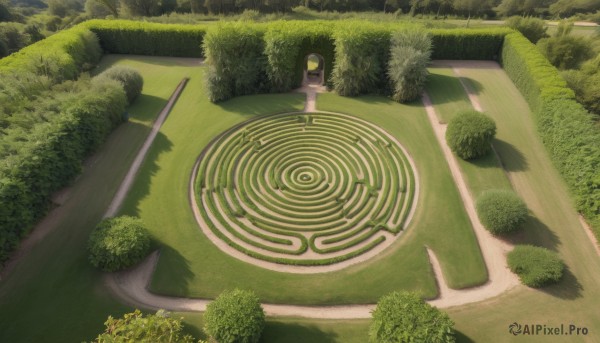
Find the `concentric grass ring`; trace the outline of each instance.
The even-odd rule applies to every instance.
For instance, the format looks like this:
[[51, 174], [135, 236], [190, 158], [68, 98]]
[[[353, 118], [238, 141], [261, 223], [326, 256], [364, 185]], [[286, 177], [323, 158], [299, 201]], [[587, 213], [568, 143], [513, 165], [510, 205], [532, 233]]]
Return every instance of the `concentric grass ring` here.
[[203, 221], [218, 238], [237, 250], [251, 257], [274, 263], [307, 266], [327, 265], [352, 259], [368, 252], [399, 234], [407, 225], [414, 207], [417, 189], [414, 166], [405, 150], [395, 138], [374, 124], [349, 115], [330, 113], [287, 113], [260, 117], [241, 124], [223, 133], [207, 146], [200, 156], [195, 177], [196, 201]]

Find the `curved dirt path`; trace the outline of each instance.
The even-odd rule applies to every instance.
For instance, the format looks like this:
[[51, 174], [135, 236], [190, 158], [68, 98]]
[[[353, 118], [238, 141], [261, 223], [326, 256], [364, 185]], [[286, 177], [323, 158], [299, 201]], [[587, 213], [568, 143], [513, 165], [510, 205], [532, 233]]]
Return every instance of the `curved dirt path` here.
[[[431, 249], [427, 248], [428, 255], [437, 280], [440, 293], [438, 298], [428, 301], [432, 305], [443, 308], [467, 304], [487, 299], [498, 295], [519, 284], [517, 277], [506, 267], [505, 258], [507, 252], [511, 250], [511, 245], [495, 238], [482, 226], [476, 214], [474, 203], [463, 178], [456, 159], [445, 142], [444, 136], [446, 127], [438, 121], [435, 111], [426, 92], [422, 99], [438, 142], [441, 146], [462, 199], [472, 224], [488, 270], [489, 279], [487, 283], [478, 287], [460, 290], [456, 290], [449, 288], [445, 280], [441, 266], [435, 254]], [[165, 309], [175, 311], [204, 311], [210, 300], [200, 299], [168, 297], [151, 293], [148, 289], [149, 282], [158, 261], [159, 253], [155, 251], [139, 265], [130, 270], [111, 274], [107, 274], [106, 281], [110, 289], [119, 297], [132, 306], [156, 309]], [[263, 304], [266, 314], [270, 316], [290, 316], [323, 319], [339, 319], [370, 318], [374, 304], [360, 305], [320, 306], [303, 306], [279, 304]], [[193, 183], [190, 182], [190, 200], [196, 216], [199, 216], [193, 194]], [[307, 103], [305, 110], [309, 111], [316, 107]], [[233, 249], [223, 242], [226, 248]], [[211, 239], [215, 243], [221, 240]]]

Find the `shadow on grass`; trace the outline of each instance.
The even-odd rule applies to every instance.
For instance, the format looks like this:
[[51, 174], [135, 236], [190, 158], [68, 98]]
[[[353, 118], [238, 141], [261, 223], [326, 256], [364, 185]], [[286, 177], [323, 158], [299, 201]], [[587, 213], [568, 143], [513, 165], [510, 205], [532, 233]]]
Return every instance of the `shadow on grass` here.
[[474, 341], [465, 334], [457, 330], [455, 332], [456, 342], [459, 343], [474, 343]]
[[498, 139], [494, 139], [493, 144], [494, 148], [500, 157], [503, 167], [508, 171], [525, 171], [529, 169], [528, 163], [526, 158], [516, 147], [509, 143]]
[[172, 148], [172, 142], [161, 132], [158, 133], [144, 161], [140, 170], [137, 175], [124, 203], [122, 209], [123, 214], [139, 217], [139, 204], [150, 192], [150, 188], [153, 178], [160, 169], [160, 167], [157, 162], [162, 153], [170, 151]]
[[484, 86], [478, 81], [474, 79], [467, 77], [461, 76], [460, 79], [462, 79], [467, 89], [473, 93], [473, 94], [477, 95], [481, 94], [484, 90]]
[[482, 169], [495, 168], [501, 168], [500, 161], [498, 161], [498, 160], [493, 152], [491, 152], [486, 155], [479, 158], [474, 159], [464, 160], [465, 162], [474, 166]]
[[523, 230], [500, 238], [501, 239], [513, 245], [529, 245], [542, 246], [556, 252], [558, 247], [560, 244], [560, 238], [536, 217], [530, 214], [523, 226]]
[[567, 300], [573, 300], [582, 297], [583, 286], [579, 282], [575, 276], [570, 270], [567, 265], [564, 270], [563, 276], [560, 282], [554, 285], [547, 286], [540, 289], [543, 292], [553, 296], [559, 298]]
[[[153, 273], [150, 283], [150, 289], [152, 292], [159, 293], [154, 291], [154, 285], [158, 284], [163, 285], [155, 288], [163, 289], [168, 287], [168, 296], [178, 296], [176, 295], [184, 296], [189, 293], [189, 283], [194, 277], [194, 275], [190, 268], [189, 260], [184, 257], [175, 249], [168, 245], [161, 245], [160, 250], [160, 258], [156, 268], [162, 271]], [[167, 266], [167, 268], [163, 268], [162, 266]]]
[[331, 343], [338, 342], [338, 337], [336, 333], [332, 332], [326, 332], [319, 328], [313, 325], [302, 325], [294, 323], [282, 322], [267, 322], [260, 341], [266, 343], [304, 343], [308, 342], [315, 343]]

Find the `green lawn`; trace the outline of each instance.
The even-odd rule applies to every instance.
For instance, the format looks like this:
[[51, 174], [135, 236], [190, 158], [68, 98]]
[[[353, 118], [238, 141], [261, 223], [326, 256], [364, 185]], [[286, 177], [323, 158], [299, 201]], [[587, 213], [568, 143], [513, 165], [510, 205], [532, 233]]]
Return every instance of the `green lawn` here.
[[106, 56], [99, 69], [117, 62], [137, 67], [143, 74], [146, 82], [142, 97], [129, 109], [131, 121], [118, 127], [102, 147], [88, 162], [84, 172], [69, 191], [67, 201], [46, 219], [46, 224], [52, 227], [51, 232], [24, 257], [9, 276], [0, 282], [0, 342], [76, 342], [91, 338], [102, 329], [102, 324], [110, 313], [116, 315], [130, 309], [111, 297], [102, 285], [101, 275], [88, 263], [86, 249], [89, 232], [100, 220], [137, 152], [149, 132], [151, 123], [181, 79], [192, 71], [184, 60], [146, 57], [126, 57]]
[[[241, 287], [254, 290], [264, 301], [278, 303], [310, 304], [373, 303], [382, 295], [397, 289], [419, 290], [427, 297], [435, 297], [437, 290], [424, 247], [427, 243], [438, 253], [451, 284], [457, 288], [480, 284], [488, 278], [475, 239], [453, 183], [422, 107], [418, 105], [400, 105], [381, 97], [367, 98], [356, 100], [330, 95], [320, 96], [319, 103], [320, 109], [343, 110], [373, 121], [399, 137], [415, 158], [423, 189], [417, 213], [407, 233], [385, 252], [371, 261], [334, 273], [311, 275], [284, 274], [270, 271], [244, 263], [220, 251], [199, 230], [188, 203], [188, 187], [191, 171], [196, 158], [210, 139], [229, 127], [258, 114], [266, 114], [303, 108], [304, 95], [295, 94], [240, 97], [215, 106], [201, 95], [202, 82], [191, 80], [187, 90], [181, 97], [163, 128], [124, 205], [123, 213], [140, 216], [163, 246], [160, 260], [150, 288], [155, 292], [168, 295], [213, 298], [226, 289]], [[440, 237], [440, 232], [444, 232], [452, 244]], [[432, 192], [433, 188], [440, 193], [436, 196]], [[359, 283], [362, 287], [348, 287]], [[459, 248], [459, 242], [467, 248]]]

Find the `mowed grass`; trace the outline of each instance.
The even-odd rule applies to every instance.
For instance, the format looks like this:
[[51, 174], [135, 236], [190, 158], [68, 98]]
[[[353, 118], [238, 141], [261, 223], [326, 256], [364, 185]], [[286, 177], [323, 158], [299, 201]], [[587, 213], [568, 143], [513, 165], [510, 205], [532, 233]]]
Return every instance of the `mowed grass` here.
[[188, 66], [190, 60], [144, 57], [125, 57], [105, 56], [99, 69], [115, 63], [123, 63], [137, 68], [144, 76], [146, 84], [142, 96], [129, 109], [131, 121], [117, 128], [98, 152], [87, 161], [85, 170], [67, 193], [67, 200], [47, 217], [43, 224], [51, 227], [50, 233], [20, 260], [13, 272], [0, 282], [0, 342], [76, 342], [93, 339], [103, 328], [103, 324], [109, 314], [118, 315], [131, 309], [112, 298], [103, 285], [102, 275], [89, 264], [86, 250], [88, 234], [100, 220], [139, 148], [150, 130], [151, 123], [176, 87], [179, 81], [193, 69]]
[[474, 342], [487, 342], [492, 336], [494, 342], [511, 342], [515, 340], [508, 332], [508, 325], [513, 322], [546, 324], [558, 326], [562, 323], [588, 327], [588, 336], [554, 338], [547, 336], [533, 336], [523, 337], [523, 341], [532, 342], [600, 342], [600, 317], [597, 312], [600, 307], [600, 260], [579, 222], [566, 186], [553, 166], [537, 134], [533, 116], [521, 95], [502, 70], [464, 69], [463, 74], [471, 85], [477, 82], [479, 95], [484, 109], [496, 121], [498, 129], [497, 140], [504, 143], [495, 146], [516, 191], [526, 202], [532, 214], [524, 233], [511, 239], [516, 243], [526, 243], [544, 246], [559, 253], [566, 263], [567, 269], [565, 276], [559, 284], [538, 291], [521, 286], [496, 298], [484, 302], [448, 310], [458, 329]]

